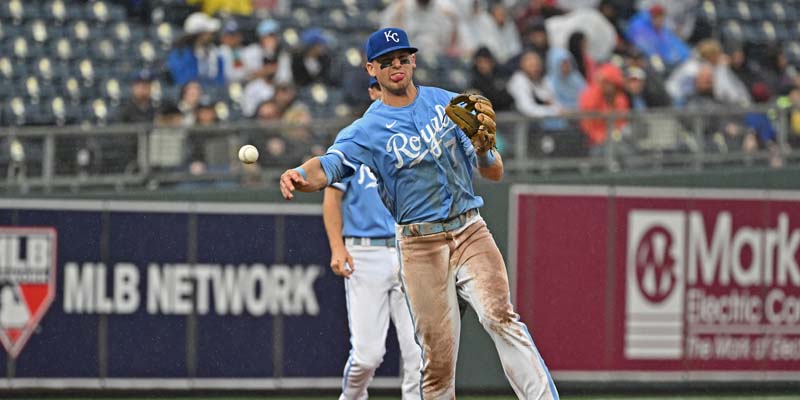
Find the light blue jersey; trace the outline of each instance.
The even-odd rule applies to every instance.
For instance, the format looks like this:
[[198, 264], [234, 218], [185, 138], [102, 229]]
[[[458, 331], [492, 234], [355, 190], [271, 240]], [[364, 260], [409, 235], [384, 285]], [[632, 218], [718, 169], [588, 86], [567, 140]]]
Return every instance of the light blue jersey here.
[[439, 88], [417, 86], [418, 92], [416, 99], [409, 105], [402, 107], [391, 107], [379, 101], [374, 102], [361, 118], [342, 130], [325, 156], [320, 157], [329, 185], [357, 172], [360, 164], [365, 164], [376, 174], [381, 198], [397, 223], [402, 224], [442, 221], [483, 205], [482, 197], [475, 195], [472, 186], [473, 166], [477, 164], [474, 148], [464, 133], [445, 114], [445, 107], [456, 94]]
[[344, 192], [342, 201], [343, 237], [374, 238], [395, 237], [395, 221], [384, 206], [378, 192], [378, 185], [376, 177], [367, 166], [361, 165], [356, 173], [340, 182], [332, 184], [333, 187]]

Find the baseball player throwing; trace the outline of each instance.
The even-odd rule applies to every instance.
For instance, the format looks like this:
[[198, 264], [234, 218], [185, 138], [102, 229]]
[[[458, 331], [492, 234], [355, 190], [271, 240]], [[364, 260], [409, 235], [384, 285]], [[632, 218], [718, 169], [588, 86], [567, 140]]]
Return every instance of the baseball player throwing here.
[[[367, 388], [382, 360], [385, 352], [385, 343], [390, 317], [395, 326], [403, 362], [402, 399], [407, 400], [419, 398], [421, 357], [419, 346], [415, 343], [414, 330], [399, 279], [399, 265], [395, 244], [395, 222], [383, 205], [377, 191], [377, 180], [368, 167], [361, 165], [355, 174], [325, 189], [323, 204], [323, 217], [331, 249], [331, 269], [338, 275], [345, 277], [345, 286], [350, 334], [351, 352], [345, 367], [340, 400], [367, 399]], [[371, 80], [369, 90], [372, 101], [380, 97], [379, 85]]]
[[[495, 344], [508, 380], [519, 399], [558, 399], [556, 388], [527, 328], [511, 306], [507, 273], [502, 256], [478, 211], [483, 204], [482, 198], [474, 194], [472, 183], [473, 166], [486, 178], [499, 181], [503, 173], [502, 159], [494, 151], [495, 115], [490, 102], [477, 96], [460, 96], [438, 88], [413, 85], [412, 79], [417, 49], [410, 46], [405, 32], [397, 28], [384, 28], [372, 34], [366, 43], [367, 71], [379, 81], [383, 90], [382, 101], [373, 103], [363, 117], [341, 131], [327, 153], [282, 174], [280, 184], [283, 197], [292, 200], [294, 191], [316, 191], [359, 172], [359, 165], [364, 164], [377, 174], [378, 189], [382, 199], [397, 223], [396, 234], [402, 281], [423, 358], [421, 394], [422, 399], [453, 399], [460, 326], [457, 297], [462, 296], [472, 307]], [[451, 101], [469, 104], [453, 113]]]

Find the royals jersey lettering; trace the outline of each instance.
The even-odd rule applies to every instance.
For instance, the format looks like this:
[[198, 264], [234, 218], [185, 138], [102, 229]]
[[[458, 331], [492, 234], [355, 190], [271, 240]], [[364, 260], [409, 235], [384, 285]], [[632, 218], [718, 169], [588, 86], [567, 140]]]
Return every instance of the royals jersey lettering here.
[[472, 184], [473, 167], [476, 163], [474, 150], [468, 138], [445, 114], [444, 108], [456, 94], [442, 89], [419, 86], [417, 98], [409, 105], [402, 107], [393, 107], [377, 101], [372, 104], [363, 117], [341, 131], [325, 156], [320, 159], [329, 184], [338, 181], [357, 172], [360, 164], [368, 166], [376, 175], [382, 199], [397, 223], [404, 224], [448, 219], [483, 205], [482, 197], [474, 195]]

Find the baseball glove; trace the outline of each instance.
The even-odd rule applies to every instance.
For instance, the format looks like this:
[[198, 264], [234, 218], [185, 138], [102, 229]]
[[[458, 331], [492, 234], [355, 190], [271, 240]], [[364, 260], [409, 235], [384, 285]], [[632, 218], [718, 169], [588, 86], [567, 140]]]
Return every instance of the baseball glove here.
[[474, 94], [461, 94], [451, 99], [450, 104], [444, 108], [447, 116], [458, 126], [464, 131], [471, 141], [478, 156], [483, 156], [496, 145], [496, 115], [489, 99], [483, 96]]

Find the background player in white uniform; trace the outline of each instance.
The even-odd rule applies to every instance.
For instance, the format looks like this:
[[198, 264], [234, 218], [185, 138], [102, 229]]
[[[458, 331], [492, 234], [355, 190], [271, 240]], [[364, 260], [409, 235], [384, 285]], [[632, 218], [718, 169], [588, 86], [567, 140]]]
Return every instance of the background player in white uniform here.
[[[361, 164], [367, 165], [376, 174], [382, 199], [398, 225], [396, 234], [401, 261], [401, 276], [423, 358], [421, 398], [427, 399], [455, 399], [455, 371], [460, 331], [460, 321], [457, 302], [458, 295], [467, 300], [496, 346], [505, 374], [519, 399], [558, 399], [558, 392], [527, 328], [511, 305], [508, 278], [502, 256], [478, 210], [484, 203], [472, 188], [473, 166], [486, 178], [499, 181], [504, 173], [500, 155], [487, 148], [477, 154], [469, 139], [443, 111], [457, 94], [433, 87], [415, 86], [412, 80], [416, 49], [410, 46], [405, 32], [397, 28], [384, 28], [372, 34], [366, 43], [367, 71], [378, 79], [383, 92], [382, 101], [373, 103], [363, 117], [341, 131], [326, 155], [309, 160], [300, 167], [284, 172], [279, 183], [285, 199], [293, 199], [293, 190], [316, 191], [357, 173]], [[476, 108], [483, 124], [494, 115], [489, 104], [479, 104]]]
[[[377, 180], [368, 167], [362, 165], [356, 174], [325, 189], [323, 204], [323, 216], [331, 250], [331, 269], [338, 275], [345, 277], [345, 282], [351, 349], [350, 355], [345, 366], [340, 400], [367, 399], [367, 388], [383, 359], [390, 316], [394, 324], [401, 352], [403, 371], [402, 396], [404, 400], [419, 399], [421, 357], [419, 346], [415, 343], [414, 330], [399, 278], [399, 265], [395, 243], [395, 222], [382, 203], [377, 191]], [[370, 97], [374, 101], [380, 97], [380, 88], [374, 78], [370, 82]]]

